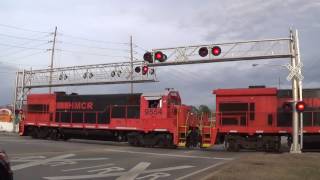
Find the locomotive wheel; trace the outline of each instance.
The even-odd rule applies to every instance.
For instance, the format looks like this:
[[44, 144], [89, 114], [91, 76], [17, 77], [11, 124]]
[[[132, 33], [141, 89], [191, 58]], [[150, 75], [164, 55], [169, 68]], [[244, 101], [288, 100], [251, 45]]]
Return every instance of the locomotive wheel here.
[[239, 146], [237, 142], [235, 141], [237, 140], [228, 140], [226, 141], [225, 142], [225, 148], [227, 151], [234, 152], [238, 152], [239, 150]]
[[58, 136], [59, 133], [57, 129], [52, 129], [51, 133], [50, 134], [50, 139], [53, 140], [58, 140], [59, 138], [59, 134]]
[[37, 127], [35, 127], [31, 129], [31, 136], [33, 139], [37, 139], [39, 134], [39, 131]]
[[47, 128], [41, 128], [40, 130], [39, 128], [38, 134], [38, 138], [43, 139], [47, 138], [49, 134], [49, 132]]

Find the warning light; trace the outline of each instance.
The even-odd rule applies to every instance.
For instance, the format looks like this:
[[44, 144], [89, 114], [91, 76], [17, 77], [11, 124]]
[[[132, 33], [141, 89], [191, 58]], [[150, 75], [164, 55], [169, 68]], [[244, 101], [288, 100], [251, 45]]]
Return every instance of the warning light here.
[[142, 74], [144, 75], [148, 73], [148, 66], [143, 66], [142, 69]]
[[146, 52], [143, 57], [144, 61], [146, 61], [150, 63], [153, 63], [153, 59], [152, 54], [151, 52]]
[[303, 112], [305, 109], [306, 104], [302, 101], [298, 101], [300, 102], [297, 102], [296, 106], [296, 110], [299, 112]]
[[160, 51], [156, 51], [158, 52], [155, 52], [155, 59], [161, 62], [163, 62], [167, 60], [167, 56]]
[[138, 65], [136, 68], [135, 66], [135, 71], [136, 73], [140, 73], [141, 69]]
[[213, 48], [212, 46], [211, 53], [215, 56], [217, 56], [221, 54], [221, 48], [218, 46], [214, 46]]
[[204, 57], [208, 55], [208, 48], [206, 47], [201, 47], [198, 52], [201, 57]]

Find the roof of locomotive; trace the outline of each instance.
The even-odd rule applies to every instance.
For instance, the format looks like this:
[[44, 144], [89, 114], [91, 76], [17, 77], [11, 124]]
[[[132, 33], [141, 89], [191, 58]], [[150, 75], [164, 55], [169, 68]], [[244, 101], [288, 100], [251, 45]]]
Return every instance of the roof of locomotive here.
[[[311, 88], [307, 89], [303, 89], [303, 98], [309, 98], [320, 97], [320, 88]], [[278, 89], [278, 93], [277, 96], [281, 98], [291, 98], [292, 96], [292, 90], [290, 89], [280, 89], [279, 91]]]
[[215, 94], [218, 96], [227, 96], [225, 95], [232, 96], [237, 96], [254, 95], [277, 95], [277, 88], [273, 88], [272, 87], [268, 88], [242, 88], [224, 89], [217, 89], [213, 91], [213, 94]]

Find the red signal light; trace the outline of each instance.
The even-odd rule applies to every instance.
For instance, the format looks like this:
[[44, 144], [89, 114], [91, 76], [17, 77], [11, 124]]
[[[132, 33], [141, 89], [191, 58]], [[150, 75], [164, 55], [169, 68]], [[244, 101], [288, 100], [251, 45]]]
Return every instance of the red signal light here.
[[198, 52], [201, 57], [204, 57], [208, 55], [208, 48], [206, 47], [201, 47]]
[[155, 59], [159, 60], [159, 61], [163, 59], [163, 53], [160, 51], [159, 51], [155, 53]]
[[149, 70], [148, 66], [143, 66], [142, 69], [142, 74], [144, 75], [148, 73], [148, 68]]
[[212, 46], [211, 53], [215, 56], [217, 56], [221, 54], [221, 48], [218, 46], [214, 46], [213, 48]]
[[159, 62], [163, 62], [167, 60], [167, 56], [160, 51], [156, 51], [158, 52], [155, 52], [155, 59], [161, 61]]
[[297, 102], [296, 106], [296, 110], [299, 112], [303, 112], [305, 109], [306, 104], [302, 101], [298, 101], [300, 102]]

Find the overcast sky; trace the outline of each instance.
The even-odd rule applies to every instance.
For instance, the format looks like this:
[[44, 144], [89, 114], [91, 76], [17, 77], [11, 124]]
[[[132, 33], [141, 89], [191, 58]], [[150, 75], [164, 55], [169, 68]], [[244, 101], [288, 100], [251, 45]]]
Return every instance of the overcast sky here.
[[[314, 0], [248, 0], [168, 1], [125, 1], [117, 0], [113, 1], [99, 0], [56, 0], [52, 1], [36, 0], [23, 1], [13, 0], [0, 0], [0, 105], [11, 103], [13, 98], [14, 80], [16, 68], [39, 68], [48, 67], [50, 60], [49, 52], [45, 50], [50, 48], [52, 36], [50, 32], [54, 32], [54, 27], [58, 26], [57, 47], [54, 67], [60, 67], [65, 66], [128, 61], [128, 44], [130, 35], [132, 35], [134, 43], [143, 48], [135, 48], [135, 57], [142, 60], [143, 49], [147, 49], [219, 42], [267, 38], [288, 37], [290, 27], [299, 29], [300, 35], [300, 46], [302, 60], [305, 66], [303, 72], [305, 77], [304, 82], [304, 87], [320, 87], [319, 79], [320, 75], [319, 66], [320, 18], [320, 0]], [[178, 66], [159, 68], [157, 75], [160, 82], [135, 85], [135, 92], [157, 92], [169, 87], [179, 90], [184, 103], [193, 105], [206, 104], [213, 108], [214, 102], [212, 90], [218, 88], [227, 88], [246, 87], [250, 85], [264, 85], [278, 87], [279, 81], [282, 88], [289, 87], [290, 83], [286, 81], [287, 70], [264, 64], [281, 65], [288, 63], [287, 59], [267, 61], [217, 63], [211, 64]], [[129, 85], [110, 85], [94, 87], [70, 87], [55, 89], [69, 92], [92, 93], [102, 93], [129, 92]], [[104, 43], [84, 40], [86, 39], [105, 41]], [[252, 67], [252, 63], [260, 63], [260, 66]]]

